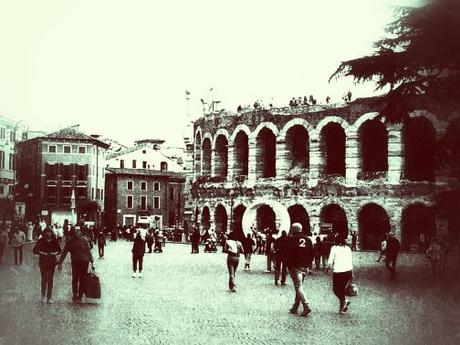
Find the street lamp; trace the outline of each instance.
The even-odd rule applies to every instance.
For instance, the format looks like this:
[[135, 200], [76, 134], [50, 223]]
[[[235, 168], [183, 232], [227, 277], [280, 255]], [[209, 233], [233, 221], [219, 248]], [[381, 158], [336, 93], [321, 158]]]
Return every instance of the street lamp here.
[[230, 197], [230, 232], [234, 231], [233, 230], [233, 209], [234, 193], [233, 189], [229, 191]]

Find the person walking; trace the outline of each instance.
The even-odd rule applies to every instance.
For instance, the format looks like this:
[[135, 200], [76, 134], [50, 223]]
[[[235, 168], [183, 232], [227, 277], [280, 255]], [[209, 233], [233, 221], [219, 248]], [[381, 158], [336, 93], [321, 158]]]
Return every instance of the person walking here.
[[286, 285], [287, 267], [286, 268], [285, 258], [287, 250], [287, 245], [288, 239], [286, 231], [283, 230], [280, 237], [276, 239], [274, 243], [275, 257], [275, 286], [278, 286], [281, 273], [281, 285]]
[[320, 270], [321, 262], [321, 256], [323, 251], [322, 246], [323, 248], [323, 244], [319, 235], [316, 235], [315, 239], [314, 248], [314, 256], [315, 268], [316, 270]]
[[89, 262], [93, 271], [95, 267], [90, 245], [89, 241], [85, 236], [81, 235], [79, 230], [72, 228], [69, 231], [69, 237], [64, 247], [58, 263], [58, 270], [62, 270], [62, 265], [69, 251], [71, 256], [72, 280], [72, 295], [73, 293], [72, 301], [78, 303], [82, 303], [84, 285], [83, 280], [88, 271]]
[[197, 254], [199, 253], [199, 249], [200, 233], [198, 229], [196, 227], [195, 229], [191, 236], [191, 243], [192, 249], [191, 253], [194, 254], [194, 253]]
[[239, 263], [239, 258], [241, 253], [245, 253], [242, 244], [238, 239], [238, 236], [233, 232], [228, 235], [230, 236], [226, 242], [226, 245], [228, 249], [227, 256], [227, 266], [229, 277], [228, 287], [231, 292], [236, 292], [236, 284], [235, 277], [236, 273]]
[[23, 262], [23, 245], [26, 240], [26, 236], [25, 233], [18, 228], [16, 228], [13, 234], [12, 241], [12, 245], [14, 248], [14, 260], [15, 264], [22, 264]]
[[152, 248], [154, 241], [154, 233], [153, 229], [149, 229], [149, 230], [146, 236], [146, 242], [148, 249], [148, 253], [152, 253]]
[[439, 278], [441, 275], [441, 262], [443, 253], [442, 248], [437, 239], [433, 238], [429, 241], [429, 245], [427, 250], [426, 251], [426, 255], [428, 260], [429, 260], [432, 267], [433, 278]]
[[274, 261], [275, 254], [274, 245], [274, 238], [269, 228], [268, 231], [266, 245], [265, 251], [266, 259], [266, 263], [267, 267], [266, 268], [265, 273], [271, 273]]
[[333, 269], [332, 280], [333, 292], [339, 300], [339, 314], [347, 313], [349, 308], [350, 302], [346, 297], [346, 287], [351, 280], [353, 275], [352, 272], [353, 268], [352, 259], [352, 251], [347, 244], [344, 235], [339, 235], [335, 240], [334, 246], [332, 246], [326, 271], [328, 273], [331, 268]]
[[308, 301], [303, 290], [303, 282], [309, 266], [310, 266], [314, 257], [312, 241], [306, 235], [302, 233], [302, 225], [299, 223], [294, 223], [291, 225], [290, 236], [287, 245], [286, 258], [286, 262], [295, 290], [295, 298], [294, 303], [289, 311], [291, 314], [297, 314], [300, 304], [302, 304], [303, 308], [302, 316], [307, 316], [311, 311]]
[[132, 276], [133, 278], [137, 277], [140, 278], [142, 277], [143, 263], [143, 258], [145, 251], [145, 242], [141, 234], [139, 233], [138, 232], [134, 239], [132, 250], [133, 273]]
[[390, 279], [392, 280], [396, 278], [396, 265], [400, 247], [400, 242], [395, 236], [393, 232], [389, 232], [386, 245], [386, 266], [387, 270], [390, 272]]
[[387, 246], [387, 240], [388, 234], [386, 234], [385, 238], [381, 241], [380, 248], [380, 255], [376, 262], [380, 262], [382, 258], [386, 256], [387, 250], [386, 252]]
[[0, 264], [4, 263], [3, 262], [3, 260], [4, 250], [8, 242], [8, 231], [4, 228], [3, 227], [0, 231]]
[[245, 266], [244, 270], [246, 271], [250, 271], [250, 267], [251, 259], [255, 244], [255, 242], [252, 238], [251, 234], [249, 232], [246, 237], [243, 241], [243, 244], [242, 242], [245, 258]]
[[57, 255], [61, 254], [61, 247], [57, 238], [53, 234], [51, 229], [48, 228], [43, 231], [42, 236], [37, 242], [33, 250], [34, 254], [39, 254], [39, 265], [41, 276], [41, 302], [44, 303], [46, 302], [50, 304], [53, 303], [52, 296], [54, 275], [57, 262]]
[[106, 244], [106, 238], [105, 233], [101, 230], [99, 230], [98, 235], [97, 233], [96, 239], [98, 247], [99, 259], [105, 258], [104, 257], [104, 251]]

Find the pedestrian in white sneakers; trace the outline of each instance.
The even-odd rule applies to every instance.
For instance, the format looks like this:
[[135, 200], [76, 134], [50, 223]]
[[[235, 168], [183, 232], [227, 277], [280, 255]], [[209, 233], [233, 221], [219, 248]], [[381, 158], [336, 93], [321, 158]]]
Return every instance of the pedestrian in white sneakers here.
[[132, 249], [133, 272], [132, 278], [138, 277], [142, 277], [143, 262], [143, 258], [145, 251], [145, 242], [140, 233], [138, 232], [135, 236]]

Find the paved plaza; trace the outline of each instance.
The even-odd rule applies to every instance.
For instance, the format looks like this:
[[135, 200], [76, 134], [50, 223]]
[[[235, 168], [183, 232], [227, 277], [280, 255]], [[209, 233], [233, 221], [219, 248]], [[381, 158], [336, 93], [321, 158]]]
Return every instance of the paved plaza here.
[[54, 305], [40, 304], [38, 259], [32, 256], [30, 244], [25, 247], [26, 255], [22, 266], [12, 265], [12, 251], [8, 249], [5, 262], [0, 268], [0, 345], [25, 344], [291, 344], [460, 344], [460, 304], [458, 279], [453, 276], [458, 260], [454, 255], [449, 260], [449, 279], [445, 282], [432, 282], [429, 278], [430, 268], [420, 255], [402, 255], [400, 260], [398, 281], [389, 281], [383, 264], [374, 262], [378, 254], [370, 252], [354, 252], [355, 273], [359, 287], [359, 296], [352, 299], [349, 315], [337, 314], [338, 303], [331, 291], [330, 277], [321, 272], [307, 278], [306, 289], [313, 311], [307, 318], [288, 314], [294, 295], [290, 278], [286, 287], [274, 287], [272, 274], [264, 273], [265, 256], [254, 256], [252, 272], [243, 272], [241, 262], [237, 275], [238, 293], [228, 293], [225, 254], [207, 254], [191, 255], [189, 245], [168, 243], [163, 254], [145, 254], [143, 278], [131, 278], [131, 243], [122, 241], [108, 243], [105, 260], [96, 259], [97, 271], [101, 280], [103, 295], [100, 300], [88, 300], [83, 304], [71, 304], [70, 261], [67, 257], [63, 270], [55, 275]]

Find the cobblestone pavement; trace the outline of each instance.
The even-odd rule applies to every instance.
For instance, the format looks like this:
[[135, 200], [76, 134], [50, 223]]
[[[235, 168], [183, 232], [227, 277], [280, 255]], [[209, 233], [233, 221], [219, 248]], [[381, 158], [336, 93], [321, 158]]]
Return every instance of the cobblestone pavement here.
[[82, 305], [71, 304], [70, 265], [68, 257], [63, 270], [55, 275], [54, 305], [39, 304], [39, 275], [37, 259], [31, 255], [32, 244], [26, 246], [24, 266], [11, 265], [12, 253], [10, 249], [6, 252], [6, 261], [0, 268], [0, 345], [23, 344], [291, 344], [460, 344], [459, 318], [460, 303], [458, 279], [453, 278], [450, 282], [433, 282], [427, 278], [431, 271], [420, 255], [401, 255], [398, 281], [389, 281], [382, 263], [375, 263], [376, 253], [354, 252], [356, 279], [360, 289], [359, 296], [352, 299], [349, 315], [339, 315], [337, 301], [331, 290], [331, 277], [320, 272], [308, 277], [306, 281], [306, 289], [313, 313], [306, 318], [288, 314], [294, 295], [292, 284], [288, 277], [288, 286], [274, 287], [272, 274], [264, 273], [265, 256], [253, 256], [253, 271], [244, 273], [241, 261], [237, 275], [238, 293], [227, 292], [227, 275], [224, 253], [191, 255], [189, 245], [167, 243], [164, 254], [145, 254], [143, 278], [131, 278], [131, 244], [124, 241], [108, 242], [105, 259], [96, 260], [97, 268], [104, 294], [100, 300], [88, 300]]

